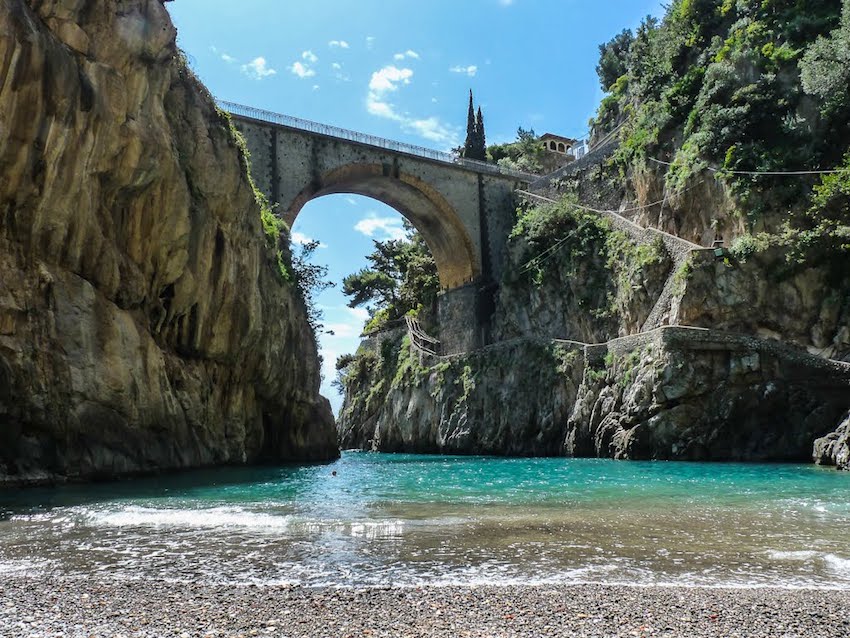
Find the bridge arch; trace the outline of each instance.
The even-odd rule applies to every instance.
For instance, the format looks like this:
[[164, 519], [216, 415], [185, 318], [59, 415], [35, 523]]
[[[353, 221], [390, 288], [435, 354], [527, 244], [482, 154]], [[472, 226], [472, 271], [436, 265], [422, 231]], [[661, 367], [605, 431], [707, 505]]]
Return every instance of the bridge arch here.
[[440, 193], [426, 182], [412, 175], [401, 172], [392, 173], [385, 164], [365, 163], [356, 163], [338, 167], [315, 178], [299, 191], [291, 201], [280, 201], [287, 222], [292, 225], [303, 207], [308, 201], [328, 194], [354, 194], [370, 197], [392, 207], [413, 224], [422, 235], [434, 257], [442, 290], [457, 288], [473, 281], [480, 275], [480, 260], [474, 243], [461, 219], [453, 208]]

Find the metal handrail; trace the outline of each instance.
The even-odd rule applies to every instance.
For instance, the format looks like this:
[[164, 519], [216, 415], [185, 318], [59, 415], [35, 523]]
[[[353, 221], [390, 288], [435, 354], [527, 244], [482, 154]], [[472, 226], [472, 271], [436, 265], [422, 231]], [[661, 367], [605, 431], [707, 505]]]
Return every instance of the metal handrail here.
[[217, 100], [218, 106], [231, 114], [275, 124], [286, 127], [318, 134], [425, 158], [440, 162], [458, 165], [480, 172], [509, 176], [525, 182], [536, 181], [541, 176], [510, 169], [498, 165], [460, 157], [455, 154], [404, 143], [290, 116], [222, 100]]

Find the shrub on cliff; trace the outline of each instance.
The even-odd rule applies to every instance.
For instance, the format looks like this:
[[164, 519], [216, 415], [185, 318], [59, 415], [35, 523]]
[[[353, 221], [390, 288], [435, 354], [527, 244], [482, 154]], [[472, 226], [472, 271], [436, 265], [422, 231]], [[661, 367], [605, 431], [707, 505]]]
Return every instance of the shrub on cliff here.
[[399, 319], [411, 311], [431, 314], [435, 306], [439, 283], [435, 262], [421, 235], [408, 222], [404, 222], [408, 237], [400, 240], [374, 241], [375, 251], [366, 257], [371, 266], [347, 276], [343, 282], [343, 291], [350, 299], [348, 304], [351, 308], [366, 306], [372, 319], [379, 318], [381, 324]]
[[[817, 178], [803, 175], [794, 179], [776, 176], [736, 174], [732, 171], [818, 170], [836, 166], [850, 145], [847, 90], [848, 18], [841, 21], [841, 5], [834, 0], [674, 0], [660, 22], [648, 17], [630, 40], [626, 35], [602, 47], [600, 80], [610, 95], [602, 103], [594, 123], [597, 136], [623, 122], [618, 160], [626, 173], [636, 166], [651, 165], [666, 172], [667, 189], [680, 190], [692, 176], [714, 166], [721, 170], [713, 176], [729, 185], [739, 210], [745, 213], [752, 228], [772, 214], [773, 228], [783, 221], [777, 214], [808, 210]], [[668, 171], [651, 162], [656, 158], [672, 162]], [[624, 70], [620, 78], [610, 84], [611, 74]], [[627, 42], [628, 54], [621, 50]], [[843, 2], [846, 13], [850, 2]]]

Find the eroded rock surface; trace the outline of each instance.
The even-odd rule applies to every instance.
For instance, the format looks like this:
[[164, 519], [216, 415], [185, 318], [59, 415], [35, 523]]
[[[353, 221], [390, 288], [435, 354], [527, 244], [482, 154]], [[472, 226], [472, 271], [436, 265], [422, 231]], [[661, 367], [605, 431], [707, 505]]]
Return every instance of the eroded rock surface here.
[[176, 49], [174, 28], [160, 0], [7, 0], [0, 4], [0, 355], [0, 476], [11, 482], [102, 475], [268, 459], [325, 459], [338, 453], [328, 403], [318, 395], [319, 371], [315, 346], [301, 302], [278, 268], [274, 247], [268, 247], [244, 159], [226, 119], [184, 65]]
[[752, 255], [745, 263], [731, 256], [719, 259], [707, 254], [694, 255], [688, 277], [683, 280], [680, 293], [674, 301], [674, 321], [679, 324], [706, 327], [781, 339], [804, 347], [814, 354], [841, 360], [850, 360], [850, 259], [845, 255], [833, 255], [826, 263], [792, 267], [786, 263], [784, 251], [775, 248]]
[[850, 470], [850, 412], [848, 412], [839, 425], [836, 430], [819, 439], [814, 442], [813, 457], [816, 463], [823, 465], [834, 466], [839, 469]]
[[[462, 355], [437, 363], [420, 360], [406, 338], [398, 337], [384, 340], [375, 357], [361, 357], [365, 368], [352, 377], [340, 417], [341, 444], [345, 448], [400, 452], [513, 455], [518, 456], [553, 456], [561, 453], [566, 424], [581, 381], [584, 356], [573, 348], [550, 343], [521, 340], [497, 345], [469, 355]], [[373, 386], [375, 372], [389, 375]]]
[[[343, 446], [383, 451], [477, 453], [516, 455], [556, 455], [636, 459], [804, 461], [811, 457], [812, 441], [833, 429], [850, 395], [850, 366], [830, 362], [777, 342], [710, 331], [670, 327], [585, 349], [568, 344], [522, 339], [440, 361], [420, 362], [407, 341], [386, 341], [373, 361], [351, 377], [340, 422]], [[387, 376], [375, 385], [374, 371], [385, 370]]]
[[780, 461], [807, 461], [811, 455], [811, 442], [833, 428], [850, 395], [850, 366], [827, 361], [777, 342], [712, 331], [666, 328], [631, 342], [613, 343], [591, 356], [568, 428], [565, 451], [570, 456], [595, 456], [632, 459]]

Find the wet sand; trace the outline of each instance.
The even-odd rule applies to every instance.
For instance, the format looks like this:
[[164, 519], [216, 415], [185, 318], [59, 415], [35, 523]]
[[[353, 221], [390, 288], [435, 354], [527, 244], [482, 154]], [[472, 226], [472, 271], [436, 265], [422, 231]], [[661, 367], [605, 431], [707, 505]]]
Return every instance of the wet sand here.
[[381, 637], [433, 636], [437, 637], [644, 636], [721, 637], [750, 636], [790, 636], [850, 637], [850, 591], [766, 589], [731, 589], [587, 585], [491, 586], [344, 589], [180, 583], [145, 580], [123, 581], [41, 576], [6, 576], [0, 579], [0, 637], [193, 637], [278, 636], [311, 638], [360, 636]]

